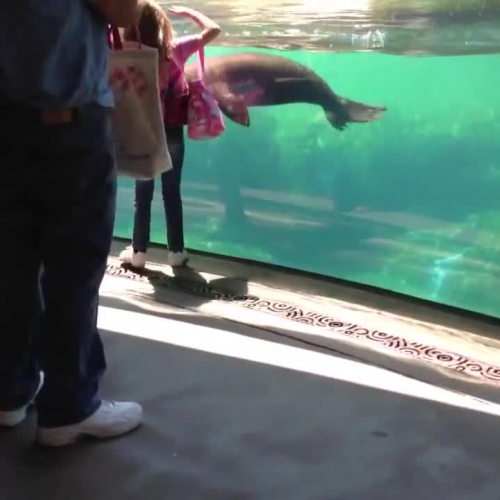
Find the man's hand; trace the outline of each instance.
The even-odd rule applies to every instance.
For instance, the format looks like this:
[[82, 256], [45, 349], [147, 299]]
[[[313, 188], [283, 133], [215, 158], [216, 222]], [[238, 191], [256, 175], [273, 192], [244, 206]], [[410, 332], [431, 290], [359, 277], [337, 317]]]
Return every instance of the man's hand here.
[[119, 27], [127, 27], [138, 22], [140, 9], [141, 0], [94, 0], [96, 7], [110, 24]]

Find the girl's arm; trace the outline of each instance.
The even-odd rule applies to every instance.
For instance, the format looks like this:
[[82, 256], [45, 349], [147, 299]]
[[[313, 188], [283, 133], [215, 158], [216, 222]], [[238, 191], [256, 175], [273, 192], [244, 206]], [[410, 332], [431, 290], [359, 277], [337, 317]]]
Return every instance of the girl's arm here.
[[201, 13], [193, 9], [185, 7], [171, 7], [168, 11], [174, 14], [188, 18], [195, 22], [202, 30], [201, 37], [201, 41], [202, 45], [206, 45], [213, 41], [221, 33], [221, 29], [219, 25], [209, 18]]

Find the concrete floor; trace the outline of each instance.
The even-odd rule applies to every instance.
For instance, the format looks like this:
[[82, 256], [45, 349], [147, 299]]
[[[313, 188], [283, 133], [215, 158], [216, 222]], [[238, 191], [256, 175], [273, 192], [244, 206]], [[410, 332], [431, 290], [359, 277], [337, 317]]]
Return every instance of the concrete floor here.
[[109, 369], [103, 385], [104, 395], [117, 399], [134, 399], [143, 403], [146, 413], [145, 426], [131, 436], [105, 443], [86, 443], [64, 450], [49, 451], [33, 448], [34, 417], [14, 431], [0, 431], [0, 499], [13, 500], [44, 498], [52, 500], [168, 499], [179, 500], [345, 500], [402, 499], [498, 500], [500, 493], [500, 444], [497, 438], [500, 425], [500, 406], [409, 378], [385, 369], [281, 340], [259, 329], [220, 320], [216, 326], [199, 315], [193, 322], [192, 312], [171, 307], [161, 314], [147, 315], [137, 307], [117, 307], [116, 301], [105, 299], [99, 317], [108, 351]]
[[[33, 447], [34, 415], [16, 430], [0, 430], [0, 500], [32, 500], [36, 498], [55, 500], [199, 500], [414, 500], [497, 500], [500, 496], [500, 444], [496, 439], [500, 425], [500, 385], [417, 359], [411, 359], [336, 334], [240, 307], [237, 303], [219, 302], [145, 282], [107, 276], [103, 285], [99, 323], [107, 348], [109, 370], [103, 382], [103, 395], [114, 399], [137, 400], [145, 406], [146, 424], [131, 436], [104, 443], [85, 443], [63, 450], [44, 450]], [[499, 327], [469, 320], [369, 294], [353, 294], [339, 287], [274, 272], [268, 275], [254, 266], [242, 266], [197, 256], [188, 277], [266, 299], [294, 303], [304, 310], [318, 310], [354, 322], [454, 352], [482, 366], [495, 365], [500, 353]], [[162, 263], [162, 251], [151, 253]], [[156, 272], [169, 272], [160, 266]]]

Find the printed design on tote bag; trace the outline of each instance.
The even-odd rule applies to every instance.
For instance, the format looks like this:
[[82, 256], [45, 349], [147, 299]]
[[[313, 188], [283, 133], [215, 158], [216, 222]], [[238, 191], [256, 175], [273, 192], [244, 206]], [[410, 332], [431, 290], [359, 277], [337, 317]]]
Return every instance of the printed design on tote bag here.
[[118, 67], [113, 70], [109, 76], [109, 84], [115, 95], [118, 98], [125, 93], [131, 90], [140, 98], [143, 98], [148, 89], [146, 76], [140, 69], [133, 65], [130, 65], [124, 68], [120, 68]]

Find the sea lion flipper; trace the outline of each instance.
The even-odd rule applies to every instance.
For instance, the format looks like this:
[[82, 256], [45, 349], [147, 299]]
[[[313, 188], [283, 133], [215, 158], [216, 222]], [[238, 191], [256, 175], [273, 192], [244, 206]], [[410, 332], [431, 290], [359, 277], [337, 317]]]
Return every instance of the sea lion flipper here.
[[223, 114], [236, 123], [246, 127], [250, 127], [250, 120], [248, 107], [245, 101], [244, 95], [240, 95], [235, 92], [235, 89], [230, 87], [227, 82], [218, 82], [210, 87], [216, 99]]
[[248, 107], [244, 103], [237, 100], [236, 99], [232, 100], [225, 99], [225, 100], [219, 102], [219, 106], [222, 112], [230, 119], [234, 122], [238, 124], [246, 127], [250, 127], [250, 119]]
[[249, 113], [247, 108], [244, 109], [236, 112], [234, 111], [229, 111], [225, 112], [226, 116], [227, 116], [233, 121], [238, 124], [246, 127], [250, 127], [250, 118]]
[[355, 123], [368, 123], [373, 122], [381, 118], [382, 114], [387, 111], [387, 108], [382, 106], [376, 106], [365, 104], [342, 98], [342, 102], [344, 110], [346, 111], [349, 117], [349, 121]]

